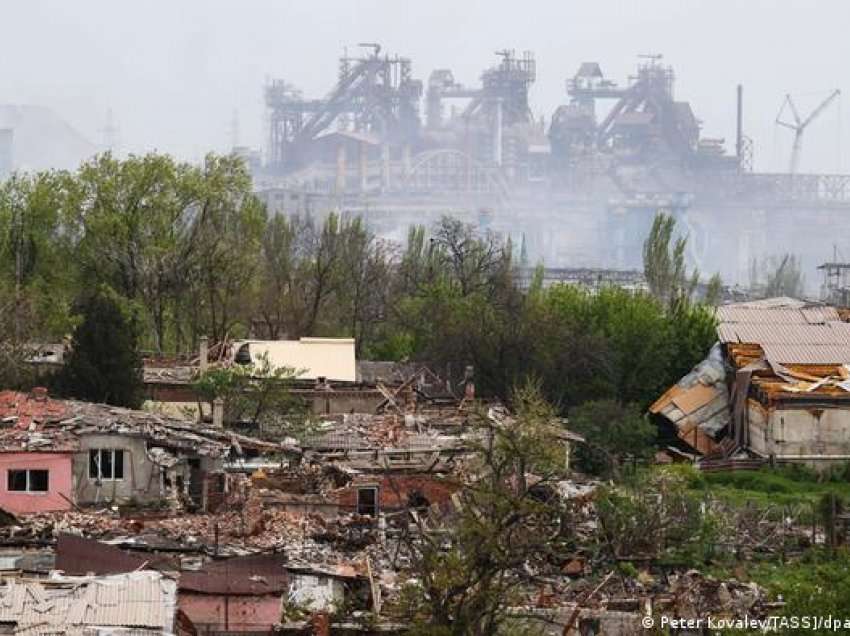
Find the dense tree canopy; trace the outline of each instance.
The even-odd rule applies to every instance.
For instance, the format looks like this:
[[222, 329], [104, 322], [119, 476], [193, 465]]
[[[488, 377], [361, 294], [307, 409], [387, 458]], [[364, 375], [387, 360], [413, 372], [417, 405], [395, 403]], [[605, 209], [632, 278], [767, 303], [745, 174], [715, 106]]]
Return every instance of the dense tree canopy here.
[[609, 287], [596, 293], [561, 285], [544, 288], [538, 276], [528, 289], [520, 289], [514, 277], [518, 257], [508, 239], [447, 217], [433, 227], [411, 227], [405, 245], [390, 244], [375, 237], [361, 219], [333, 212], [322, 218], [270, 215], [252, 191], [250, 176], [238, 157], [209, 155], [199, 167], [156, 154], [119, 160], [105, 153], [72, 173], [51, 172], [11, 178], [0, 186], [0, 310], [7, 340], [47, 341], [67, 338], [82, 318], [74, 303], [93, 289], [108, 289], [125, 314], [136, 317], [139, 349], [169, 354], [192, 352], [203, 334], [216, 342], [243, 337], [354, 336], [360, 358], [423, 360], [459, 382], [467, 365], [474, 365], [480, 391], [507, 397], [512, 386], [530, 376], [540, 381], [545, 398], [562, 410], [589, 400], [610, 399], [643, 407], [703, 356], [715, 338], [712, 312], [689, 301], [691, 285], [684, 271], [684, 240], [672, 244], [673, 219], [660, 217], [646, 243], [647, 271], [653, 294], [642, 294]]
[[142, 364], [137, 350], [135, 325], [133, 319], [125, 314], [113, 292], [107, 289], [87, 295], [77, 309], [82, 316], [82, 321], [75, 329], [70, 352], [66, 363], [54, 379], [54, 389], [64, 396], [134, 408], [138, 408], [142, 401]]

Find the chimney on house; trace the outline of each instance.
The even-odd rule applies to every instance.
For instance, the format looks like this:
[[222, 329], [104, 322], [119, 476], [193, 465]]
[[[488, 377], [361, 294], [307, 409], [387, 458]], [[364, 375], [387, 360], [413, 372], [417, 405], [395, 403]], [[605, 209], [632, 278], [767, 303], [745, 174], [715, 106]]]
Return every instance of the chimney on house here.
[[314, 636], [330, 636], [330, 618], [327, 612], [316, 612], [311, 617], [311, 631]]
[[209, 347], [209, 341], [207, 335], [200, 336], [199, 353], [199, 368], [202, 373], [206, 371], [208, 367]]
[[223, 428], [224, 412], [224, 400], [218, 396], [212, 402], [212, 424], [214, 428]]
[[464, 384], [465, 382], [464, 391], [464, 399], [470, 401], [475, 399], [474, 366], [468, 365], [465, 369]]

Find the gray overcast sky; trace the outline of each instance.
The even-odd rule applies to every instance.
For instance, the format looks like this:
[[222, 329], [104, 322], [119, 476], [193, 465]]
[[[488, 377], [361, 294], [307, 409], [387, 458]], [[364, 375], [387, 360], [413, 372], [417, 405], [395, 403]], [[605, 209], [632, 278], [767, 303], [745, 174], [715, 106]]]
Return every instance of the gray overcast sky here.
[[[195, 160], [209, 149], [229, 149], [234, 109], [239, 113], [240, 142], [257, 147], [264, 142], [262, 86], [267, 77], [282, 77], [299, 86], [307, 96], [322, 96], [331, 89], [342, 47], [364, 41], [382, 42], [384, 50], [411, 57], [415, 75], [424, 80], [433, 68], [452, 68], [460, 82], [475, 83], [482, 69], [494, 63], [496, 48], [532, 49], [538, 61], [538, 78], [532, 94], [534, 112], [548, 119], [556, 105], [565, 101], [564, 80], [585, 60], [599, 61], [607, 77], [622, 82], [633, 69], [637, 53], [658, 52], [676, 69], [678, 98], [690, 100], [707, 136], [734, 138], [734, 84], [744, 83], [746, 132], [756, 139], [756, 167], [765, 171], [787, 164], [789, 131], [777, 131], [773, 122], [786, 90], [800, 95], [804, 110], [833, 87], [850, 94], [845, 66], [850, 58], [850, 3], [845, 0], [691, 0], [577, 1], [430, 0], [426, 1], [352, 0], [271, 1], [173, 0], [5, 0], [0, 25], [0, 103], [48, 105], [91, 140], [101, 143], [107, 108], [113, 109], [123, 149], [136, 152], [157, 149]], [[833, 106], [808, 132], [801, 165], [804, 171], [833, 171], [850, 169], [850, 125], [841, 125], [848, 97]]]

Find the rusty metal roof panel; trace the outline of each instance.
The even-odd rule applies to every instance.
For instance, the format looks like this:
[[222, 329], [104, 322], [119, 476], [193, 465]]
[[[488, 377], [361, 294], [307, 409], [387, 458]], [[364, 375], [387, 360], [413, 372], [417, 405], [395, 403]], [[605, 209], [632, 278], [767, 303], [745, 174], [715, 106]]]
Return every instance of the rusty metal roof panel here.
[[69, 575], [104, 575], [130, 572], [143, 569], [172, 570], [178, 569], [177, 563], [167, 557], [155, 554], [149, 554], [144, 557], [127, 552], [117, 547], [91, 539], [69, 534], [59, 534], [55, 550], [55, 568]]

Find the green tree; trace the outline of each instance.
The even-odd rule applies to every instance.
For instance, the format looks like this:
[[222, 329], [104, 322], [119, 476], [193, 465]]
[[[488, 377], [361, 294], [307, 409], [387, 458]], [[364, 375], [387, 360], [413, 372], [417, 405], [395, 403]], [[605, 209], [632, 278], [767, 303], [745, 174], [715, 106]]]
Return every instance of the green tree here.
[[667, 372], [665, 376], [665, 385], [668, 386], [689, 372], [699, 362], [704, 359], [717, 339], [717, 321], [713, 307], [703, 304], [696, 304], [683, 300], [674, 306], [668, 315], [670, 350], [667, 356]]
[[166, 347], [167, 323], [176, 289], [177, 278], [185, 265], [181, 243], [185, 238], [184, 231], [189, 221], [196, 192], [187, 186], [193, 169], [186, 164], [179, 164], [167, 155], [152, 154], [120, 160], [106, 153], [83, 165], [75, 179], [77, 203], [71, 225], [79, 239], [77, 253], [84, 281], [90, 288], [105, 283], [127, 300], [137, 302], [145, 308], [145, 322], [152, 327], [140, 334], [153, 348], [162, 352]]
[[627, 458], [650, 459], [655, 450], [656, 429], [635, 405], [624, 405], [613, 400], [602, 400], [585, 403], [569, 411], [569, 429], [584, 436], [587, 443], [579, 447], [577, 454], [577, 463], [581, 469], [592, 474], [617, 475], [622, 464]]
[[306, 409], [304, 403], [291, 392], [292, 382], [297, 375], [297, 370], [286, 367], [274, 367], [265, 356], [258, 363], [247, 365], [213, 366], [194, 380], [193, 388], [201, 400], [207, 402], [207, 409], [210, 413], [214, 399], [223, 400], [225, 425], [248, 425], [264, 435], [278, 439], [284, 435], [298, 436], [306, 431]]
[[645, 558], [664, 559], [690, 566], [703, 563], [712, 553], [722, 520], [716, 514], [705, 508], [705, 499], [689, 490], [690, 473], [674, 467], [667, 467], [640, 473], [634, 481], [600, 488], [593, 495], [599, 526], [597, 537], [603, 552], [611, 559]]
[[446, 524], [428, 525], [420, 514], [412, 517], [419, 527], [416, 533], [408, 535], [404, 543], [411, 559], [411, 574], [417, 582], [415, 593], [407, 597], [411, 603], [402, 609], [416, 634], [477, 635], [511, 633], [509, 607], [518, 602], [524, 568], [533, 569], [563, 551], [566, 539], [561, 521], [566, 513], [565, 502], [557, 493], [557, 481], [564, 476], [563, 449], [557, 436], [558, 429], [553, 409], [542, 399], [537, 386], [525, 385], [513, 394], [514, 416], [500, 417], [477, 416], [471, 423], [480, 440], [476, 455], [478, 463], [467, 473], [473, 475], [458, 493], [460, 511]]
[[20, 343], [32, 337], [55, 337], [63, 335], [70, 326], [70, 303], [76, 287], [76, 262], [69, 249], [70, 245], [64, 223], [69, 204], [70, 176], [64, 173], [45, 172], [32, 175], [14, 175], [0, 185], [0, 295], [3, 313], [8, 319], [9, 336]]
[[685, 252], [687, 244], [687, 237], [679, 237], [674, 240], [676, 222], [672, 214], [660, 212], [655, 216], [649, 235], [644, 243], [643, 256], [644, 274], [651, 293], [665, 305], [674, 303], [683, 297], [690, 298], [700, 277], [696, 269], [689, 277], [685, 261]]
[[193, 346], [201, 334], [208, 334], [214, 343], [247, 334], [254, 318], [254, 302], [261, 264], [261, 243], [267, 223], [267, 210], [252, 192], [250, 174], [242, 161], [236, 156], [218, 156], [211, 154], [205, 158], [204, 165], [188, 177], [192, 182], [187, 187], [195, 193], [190, 220], [182, 241], [183, 259], [177, 282], [179, 292], [177, 310], [183, 330], [188, 330], [188, 339]]
[[299, 218], [290, 219], [282, 215], [275, 215], [270, 218], [266, 226], [262, 239], [260, 275], [260, 283], [257, 288], [257, 307], [256, 318], [261, 324], [264, 336], [271, 339], [277, 339], [298, 334], [300, 325], [304, 320], [304, 310], [303, 287], [299, 269], [300, 261], [297, 251], [297, 244], [302, 222]]
[[723, 282], [719, 273], [715, 273], [709, 280], [706, 289], [703, 300], [704, 304], [709, 306], [716, 307], [721, 304], [723, 293]]
[[62, 395], [88, 401], [100, 402], [133, 408], [140, 408], [143, 398], [142, 370], [141, 359], [137, 350], [135, 320], [128, 316], [114, 293], [105, 288], [83, 298], [77, 309], [82, 316], [82, 321], [74, 331], [70, 352], [64, 365], [54, 379], [54, 386]]
[[779, 257], [773, 257], [766, 259], [764, 267], [765, 275], [765, 297], [787, 296], [793, 298], [802, 298], [804, 294], [804, 279], [799, 258], [792, 254], [787, 253]]

